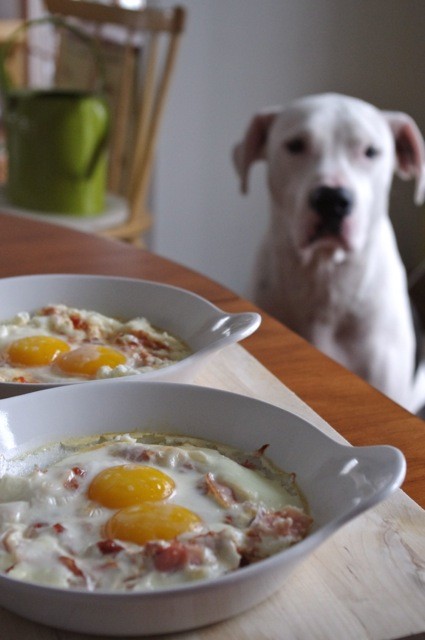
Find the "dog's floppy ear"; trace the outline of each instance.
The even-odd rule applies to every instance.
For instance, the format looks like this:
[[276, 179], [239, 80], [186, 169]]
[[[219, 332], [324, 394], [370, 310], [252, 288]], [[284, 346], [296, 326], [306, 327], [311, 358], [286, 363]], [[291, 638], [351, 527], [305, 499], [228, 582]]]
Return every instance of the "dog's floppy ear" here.
[[396, 173], [403, 179], [415, 179], [416, 183], [414, 200], [417, 205], [422, 204], [425, 200], [425, 145], [423, 137], [418, 127], [413, 119], [405, 113], [399, 112], [385, 112], [384, 114], [390, 126], [394, 136], [396, 149], [397, 163]]
[[233, 150], [233, 161], [241, 182], [241, 191], [245, 194], [248, 190], [248, 177], [250, 166], [254, 162], [265, 158], [265, 149], [269, 130], [276, 117], [281, 111], [281, 107], [271, 107], [258, 112], [252, 119], [241, 142], [236, 145]]

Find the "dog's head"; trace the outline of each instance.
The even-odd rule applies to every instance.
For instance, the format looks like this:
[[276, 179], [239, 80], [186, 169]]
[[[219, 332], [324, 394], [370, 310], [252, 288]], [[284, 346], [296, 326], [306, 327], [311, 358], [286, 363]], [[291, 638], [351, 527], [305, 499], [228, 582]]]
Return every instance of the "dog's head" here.
[[241, 181], [242, 192], [247, 193], [250, 166], [257, 160], [266, 160], [268, 167], [268, 180], [272, 203], [274, 232], [288, 235], [296, 250], [307, 259], [319, 251], [335, 257], [359, 250], [365, 245], [375, 222], [381, 215], [387, 215], [389, 192], [394, 172], [404, 179], [414, 178], [416, 182], [415, 200], [418, 205], [425, 200], [425, 145], [417, 126], [407, 114], [384, 112], [361, 100], [336, 94], [322, 94], [297, 100], [286, 108], [273, 108], [262, 111], [254, 116], [242, 141], [234, 148], [233, 159]]

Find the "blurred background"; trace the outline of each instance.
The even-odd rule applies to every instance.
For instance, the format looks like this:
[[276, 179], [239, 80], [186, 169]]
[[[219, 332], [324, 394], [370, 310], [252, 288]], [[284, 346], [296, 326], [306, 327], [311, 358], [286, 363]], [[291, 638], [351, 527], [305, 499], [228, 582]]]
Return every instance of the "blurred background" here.
[[[425, 133], [425, 1], [419, 0], [181, 0], [188, 12], [187, 24], [159, 139], [151, 196], [154, 221], [146, 242], [151, 250], [198, 270], [248, 298], [255, 256], [268, 223], [268, 204], [264, 167], [259, 163], [252, 169], [249, 194], [242, 197], [231, 160], [231, 148], [241, 137], [253, 113], [266, 106], [286, 103], [302, 95], [332, 91], [349, 94], [366, 100], [383, 109], [406, 111]], [[393, 186], [391, 212], [402, 256], [409, 270], [425, 257], [425, 208], [413, 205], [413, 183], [402, 183], [397, 177]], [[21, 5], [15, 0], [1, 0], [0, 18], [12, 18], [23, 9], [33, 16], [39, 10], [40, 0], [29, 0]], [[141, 0], [123, 0], [127, 6], [140, 6]], [[147, 2], [153, 6], [169, 6], [176, 2]]]

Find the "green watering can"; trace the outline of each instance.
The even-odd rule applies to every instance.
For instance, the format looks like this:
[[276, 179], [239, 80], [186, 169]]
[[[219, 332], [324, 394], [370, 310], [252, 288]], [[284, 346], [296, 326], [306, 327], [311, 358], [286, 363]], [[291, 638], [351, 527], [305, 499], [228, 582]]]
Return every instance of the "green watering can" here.
[[[2, 96], [8, 158], [8, 179], [6, 195], [10, 203], [18, 207], [46, 212], [91, 216], [95, 216], [104, 209], [107, 169], [107, 145], [110, 123], [108, 104], [101, 93], [74, 89], [21, 89], [12, 87], [5, 68], [6, 57], [10, 46], [9, 41], [3, 50], [0, 60], [0, 88]], [[70, 29], [89, 44], [93, 44], [86, 36], [61, 20], [48, 17], [47, 22], [53, 22]], [[41, 19], [26, 23], [22, 29], [47, 20]]]

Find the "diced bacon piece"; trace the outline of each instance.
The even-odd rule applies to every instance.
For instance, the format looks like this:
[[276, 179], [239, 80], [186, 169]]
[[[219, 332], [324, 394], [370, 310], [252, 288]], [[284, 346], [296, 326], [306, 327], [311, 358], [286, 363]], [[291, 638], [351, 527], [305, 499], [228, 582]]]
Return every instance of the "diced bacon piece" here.
[[52, 528], [53, 528], [55, 532], [59, 534], [63, 533], [66, 529], [61, 523], [57, 523], [55, 524], [54, 524]]
[[264, 444], [257, 450], [254, 453], [255, 456], [259, 457], [263, 456], [270, 445], [268, 444]]
[[188, 551], [185, 545], [175, 541], [167, 547], [158, 549], [153, 558], [154, 565], [156, 570], [164, 572], [173, 572], [181, 570], [188, 564], [189, 556]]
[[148, 462], [156, 459], [158, 453], [152, 449], [137, 447], [129, 447], [124, 449], [120, 450], [119, 457], [132, 462]]
[[59, 560], [71, 573], [77, 577], [85, 578], [84, 574], [81, 570], [76, 563], [74, 559], [68, 556], [59, 556]]
[[218, 482], [214, 477], [212, 473], [208, 472], [204, 477], [202, 487], [206, 494], [211, 496], [220, 506], [229, 507], [237, 502], [235, 495], [231, 487]]
[[118, 344], [124, 343], [133, 347], [137, 347], [141, 349], [140, 355], [146, 355], [160, 351], [170, 351], [170, 346], [161, 340], [153, 337], [143, 330], [128, 330], [124, 333], [121, 331], [115, 335], [114, 341]]
[[248, 459], [247, 459], [242, 462], [241, 461], [241, 466], [242, 466], [249, 469], [254, 470], [258, 467], [257, 466], [252, 460]]
[[241, 465], [249, 469], [257, 469], [259, 465], [259, 461], [269, 447], [269, 444], [265, 444], [257, 450], [252, 453], [250, 457], [241, 462]]
[[243, 564], [249, 564], [269, 555], [270, 555], [270, 548], [274, 548], [275, 552], [298, 542], [306, 536], [313, 521], [311, 517], [295, 507], [289, 507], [279, 511], [260, 510], [255, 517], [246, 533], [246, 543], [240, 550], [243, 560]]
[[106, 555], [116, 553], [117, 553], [125, 548], [113, 540], [109, 539], [104, 540], [100, 540], [97, 545], [102, 554]]
[[200, 535], [190, 540], [184, 541], [173, 540], [169, 543], [155, 542], [146, 544], [145, 549], [146, 556], [152, 558], [155, 570], [167, 572], [179, 571], [190, 565], [193, 566], [199, 566], [203, 564], [205, 557], [205, 548], [208, 547], [215, 551], [216, 544], [219, 534], [212, 532], [211, 533]]
[[72, 469], [72, 473], [73, 471], [74, 475], [82, 477], [86, 475], [86, 471], [77, 466], [74, 466]]
[[75, 330], [79, 330], [85, 332], [87, 332], [89, 328], [89, 324], [88, 324], [87, 320], [83, 319], [79, 314], [72, 314], [69, 316]]
[[78, 479], [71, 473], [67, 480], [65, 480], [64, 484], [64, 488], [68, 489], [69, 490], [75, 490], [79, 488], [79, 484]]
[[136, 336], [140, 343], [143, 347], [150, 351], [157, 351], [162, 350], [169, 351], [170, 347], [166, 343], [159, 339], [154, 338], [144, 331], [142, 329], [137, 331], [132, 331], [132, 334]]
[[300, 510], [294, 507], [288, 507], [280, 511], [267, 511], [263, 510], [259, 511], [248, 531], [248, 535], [253, 536], [263, 536], [267, 535], [276, 536], [291, 536], [295, 541], [303, 538], [307, 534], [312, 522], [312, 518]]
[[44, 316], [53, 315], [59, 312], [59, 308], [53, 305], [43, 307], [40, 311], [40, 315], [46, 315]]
[[69, 490], [77, 490], [80, 485], [79, 478], [84, 476], [86, 472], [79, 467], [73, 467], [69, 472], [68, 478], [64, 481], [64, 487]]

